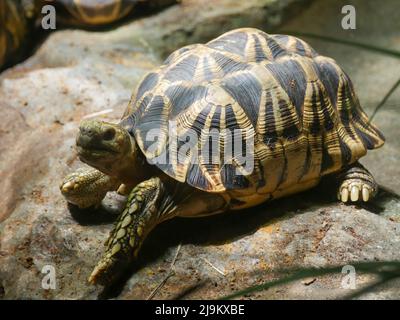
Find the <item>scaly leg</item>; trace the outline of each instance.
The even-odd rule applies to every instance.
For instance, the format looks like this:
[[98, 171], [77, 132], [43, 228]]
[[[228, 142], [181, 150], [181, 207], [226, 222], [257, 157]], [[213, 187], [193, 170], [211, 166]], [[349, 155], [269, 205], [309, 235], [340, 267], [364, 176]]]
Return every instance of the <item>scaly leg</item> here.
[[219, 195], [206, 193], [176, 182], [171, 185], [166, 185], [160, 178], [156, 177], [143, 182], [139, 184], [131, 191], [125, 208], [118, 219], [114, 228], [105, 244], [106, 250], [102, 258], [93, 271], [88, 280], [91, 283], [107, 284], [111, 282], [120, 275], [137, 256], [139, 250], [145, 238], [154, 227], [161, 222], [176, 216], [190, 216], [203, 215], [209, 212], [210, 214], [222, 211], [227, 208], [227, 203], [225, 199]]
[[357, 162], [349, 168], [344, 171], [339, 177], [341, 183], [338, 190], [338, 199], [346, 203], [349, 199], [353, 202], [361, 200], [365, 201], [369, 201], [373, 196], [375, 196], [378, 190], [378, 186], [374, 178], [368, 170], [363, 166]]
[[100, 204], [108, 191], [116, 190], [120, 184], [116, 179], [112, 178], [93, 168], [85, 169], [86, 168], [81, 168], [65, 177], [60, 187], [61, 192], [68, 202], [76, 205], [81, 208], [87, 208], [94, 205], [96, 206]]

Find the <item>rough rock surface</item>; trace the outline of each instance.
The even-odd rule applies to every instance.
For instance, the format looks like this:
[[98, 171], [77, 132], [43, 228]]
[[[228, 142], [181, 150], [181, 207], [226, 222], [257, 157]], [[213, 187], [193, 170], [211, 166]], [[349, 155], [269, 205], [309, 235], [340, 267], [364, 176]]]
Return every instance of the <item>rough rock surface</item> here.
[[[97, 212], [81, 212], [69, 209], [59, 192], [58, 186], [63, 176], [80, 166], [73, 148], [76, 131], [81, 119], [102, 111], [101, 119], [117, 121], [130, 97], [131, 91], [146, 72], [159, 64], [162, 58], [179, 46], [195, 42], [203, 42], [233, 27], [255, 26], [269, 32], [295, 15], [282, 29], [334, 35], [340, 24], [342, 1], [316, 1], [302, 14], [298, 9], [304, 6], [304, 1], [253, 0], [249, 1], [216, 0], [211, 1], [186, 1], [152, 16], [135, 21], [111, 31], [98, 33], [68, 30], [52, 33], [29, 60], [3, 73], [0, 78], [0, 197], [0, 298], [59, 299], [94, 299], [100, 297], [116, 297], [122, 299], [146, 298], [167, 274], [177, 249], [182, 244], [175, 264], [175, 273], [154, 297], [158, 299], [171, 298], [216, 298], [234, 291], [275, 277], [273, 270], [284, 267], [337, 265], [361, 261], [400, 260], [400, 199], [391, 192], [381, 192], [371, 205], [362, 207], [338, 204], [335, 199], [335, 190], [328, 184], [302, 194], [244, 211], [197, 219], [175, 219], [159, 226], [146, 241], [139, 259], [123, 282], [107, 290], [87, 284], [86, 279], [101, 254], [116, 211], [124, 202], [120, 197], [110, 194], [104, 203], [105, 208]], [[334, 57], [347, 70], [354, 82], [362, 103], [370, 111], [395, 81], [400, 67], [398, 60], [348, 47], [328, 44], [310, 39], [310, 43], [320, 52]], [[398, 110], [385, 107], [375, 119], [387, 137], [387, 144], [380, 150], [371, 153], [363, 159], [381, 184], [400, 193], [399, 172]], [[307, 286], [300, 281], [285, 286], [252, 295], [246, 298], [336, 298], [349, 292], [340, 287], [342, 275], [320, 277]], [[372, 33], [379, 45], [400, 49], [400, 41], [387, 16], [392, 0], [374, 11], [374, 19], [359, 19], [358, 29], [349, 33], [354, 39], [369, 41]], [[50, 264], [56, 269], [56, 290], [42, 289], [42, 267]], [[363, 296], [369, 298], [399, 298], [398, 282], [386, 286], [379, 292]], [[360, 15], [369, 15], [373, 1], [354, 1]], [[358, 287], [371, 280], [369, 276], [358, 275]], [[400, 97], [398, 93], [390, 99], [389, 107], [399, 103]]]

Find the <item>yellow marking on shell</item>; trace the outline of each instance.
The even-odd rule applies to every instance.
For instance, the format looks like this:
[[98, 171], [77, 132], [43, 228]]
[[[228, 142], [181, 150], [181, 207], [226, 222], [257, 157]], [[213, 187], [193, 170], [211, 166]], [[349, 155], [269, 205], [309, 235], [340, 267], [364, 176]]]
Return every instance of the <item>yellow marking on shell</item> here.
[[136, 197], [137, 201], [142, 202], [143, 201], [143, 197], [141, 195], [137, 195]]
[[[206, 168], [204, 166], [200, 165], [201, 168], [205, 177], [212, 186], [214, 190], [223, 190], [224, 187], [219, 170], [219, 166], [215, 166]], [[211, 109], [201, 133], [199, 141], [201, 149], [205, 148], [207, 143], [209, 142], [209, 136], [210, 138], [209, 132], [211, 124], [211, 121], [213, 117], [217, 107], [214, 105]], [[204, 153], [200, 153], [199, 158], [201, 163], [207, 163], [207, 161], [204, 157]], [[219, 159], [220, 154], [214, 156], [212, 160], [216, 163]]]
[[196, 67], [194, 71], [193, 79], [193, 83], [194, 81], [196, 83], [201, 81], [205, 78], [203, 78], [203, 73], [204, 69], [202, 56], [203, 55], [199, 54], [197, 55], [199, 59]]
[[133, 237], [131, 237], [129, 241], [129, 245], [132, 247], [134, 247], [135, 243], [135, 238]]
[[111, 252], [111, 256], [112, 256], [119, 252], [121, 248], [121, 244], [119, 243], [117, 243], [112, 247]]
[[297, 52], [296, 45], [296, 40], [298, 39], [292, 36], [288, 36], [287, 41], [285, 46], [285, 50], [292, 52]]
[[[176, 119], [176, 123], [177, 135], [182, 137], [186, 137], [188, 130], [193, 130], [193, 124], [198, 116], [206, 105], [207, 103], [204, 99], [200, 99], [202, 100], [197, 101], [183, 111], [178, 115]], [[188, 150], [188, 154], [181, 158], [178, 163], [174, 162], [173, 164], [174, 176], [178, 181], [185, 182], [188, 169], [191, 163], [192, 156], [198, 154], [198, 143], [194, 147]], [[170, 149], [176, 158], [178, 150], [176, 143], [170, 145]]]
[[253, 36], [257, 37], [258, 36], [254, 33], [249, 33], [248, 36], [248, 40], [247, 38], [246, 45], [244, 51], [245, 53], [248, 57], [248, 61], [251, 62], [255, 62], [256, 60], [256, 53], [254, 49], [255, 45], [255, 41], [253, 38]]
[[[280, 178], [283, 174], [284, 164], [286, 158], [282, 142], [277, 142], [272, 149], [272, 147], [267, 140], [265, 144], [262, 140], [264, 135], [272, 133], [276, 133], [277, 137], [281, 135], [284, 128], [279, 107], [279, 100], [283, 100], [289, 102], [289, 98], [277, 81], [268, 70], [264, 68], [265, 69], [254, 69], [254, 72], [257, 78], [263, 83], [268, 84], [269, 91], [270, 95], [267, 97], [266, 92], [262, 96], [260, 114], [255, 131], [262, 137], [257, 139], [261, 142], [255, 146], [257, 156], [260, 160], [262, 166], [268, 168], [264, 173], [264, 178], [266, 182], [265, 186], [261, 187], [258, 192], [263, 193], [270, 192], [276, 189], [277, 185], [281, 182]], [[266, 110], [267, 102], [272, 105], [273, 118], [275, 121], [275, 125], [268, 128], [266, 121]], [[295, 149], [295, 141], [288, 146], [289, 151]], [[299, 160], [304, 157], [301, 152]]]
[[[254, 36], [258, 39], [260, 47], [266, 58], [266, 60], [273, 60], [273, 57], [268, 45], [267, 44], [267, 40], [263, 37], [261, 36], [259, 32], [253, 32]], [[256, 61], [255, 57], [256, 53], [254, 49], [255, 41], [253, 38], [254, 37], [248, 37], [253, 41], [253, 45], [252, 43], [251, 47], [254, 52], [253, 55], [253, 60]]]

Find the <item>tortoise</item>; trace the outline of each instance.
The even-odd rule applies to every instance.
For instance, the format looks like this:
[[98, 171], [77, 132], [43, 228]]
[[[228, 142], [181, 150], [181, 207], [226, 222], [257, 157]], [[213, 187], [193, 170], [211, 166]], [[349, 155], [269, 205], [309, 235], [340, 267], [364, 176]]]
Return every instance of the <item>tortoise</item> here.
[[[121, 121], [117, 124], [92, 119], [81, 121], [76, 142], [79, 159], [93, 168], [80, 169], [65, 178], [60, 187], [67, 201], [81, 208], [98, 206], [108, 191], [117, 191], [128, 196], [126, 204], [107, 240], [105, 252], [89, 278], [89, 283], [108, 284], [121, 274], [137, 256], [142, 243], [151, 230], [160, 223], [174, 217], [198, 217], [246, 208], [309, 189], [317, 185], [324, 175], [338, 178], [337, 198], [343, 202], [368, 201], [377, 194], [378, 186], [370, 172], [357, 161], [368, 151], [384, 145], [384, 137], [370, 121], [362, 109], [349, 77], [333, 59], [320, 55], [305, 41], [289, 35], [270, 35], [254, 28], [243, 28], [230, 31], [205, 44], [188, 45], [172, 53], [159, 68], [147, 74], [134, 92]], [[225, 143], [232, 131], [237, 144]], [[211, 147], [211, 154], [202, 153]], [[243, 162], [243, 150], [247, 154]]]
[[19, 60], [28, 42], [29, 37], [34, 33], [36, 21], [42, 16], [41, 11], [42, 7], [46, 5], [54, 5], [57, 15], [57, 25], [71, 26], [85, 28], [95, 28], [113, 23], [122, 19], [132, 12], [138, 4], [142, 4], [142, 10], [146, 4], [149, 8], [163, 7], [174, 2], [173, 0], [98, 0], [2, 0], [0, 3], [0, 69], [1, 69], [13, 62]]
[[49, 3], [54, 5], [63, 24], [71, 26], [94, 27], [110, 24], [123, 18], [129, 14], [140, 5], [140, 10], [149, 8], [151, 9], [164, 7], [175, 2], [174, 0], [53, 0]]

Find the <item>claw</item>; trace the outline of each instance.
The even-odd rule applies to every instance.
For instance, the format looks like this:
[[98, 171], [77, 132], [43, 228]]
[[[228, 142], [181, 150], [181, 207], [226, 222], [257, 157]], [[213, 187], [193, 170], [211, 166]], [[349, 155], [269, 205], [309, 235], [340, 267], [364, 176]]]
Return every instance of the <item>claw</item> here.
[[369, 199], [370, 192], [369, 192], [368, 188], [364, 187], [362, 189], [362, 195], [363, 201], [367, 202]]
[[117, 190], [117, 193], [121, 195], [125, 195], [123, 196], [129, 195], [129, 194], [131, 190], [128, 189], [128, 188], [125, 184], [121, 184]]
[[100, 261], [100, 263], [96, 266], [88, 279], [88, 283], [94, 284], [101, 283], [99, 284], [106, 283], [107, 281], [107, 271], [112, 263], [113, 262], [109, 257], [109, 260], [104, 259]]
[[351, 201], [358, 201], [359, 197], [359, 188], [357, 186], [353, 186], [351, 189], [351, 193], [350, 198], [351, 196]]
[[347, 188], [343, 188], [341, 192], [341, 200], [342, 202], [346, 202], [348, 201], [349, 193], [348, 189]]
[[126, 261], [118, 259], [110, 253], [104, 256], [100, 262], [96, 266], [87, 281], [91, 284], [109, 285], [114, 281], [119, 272], [121, 272], [127, 265]]

